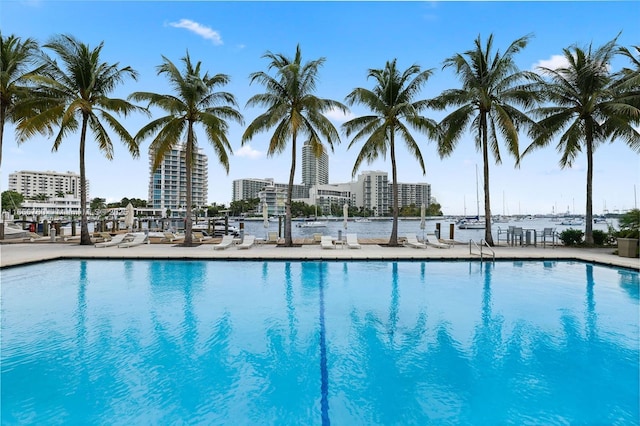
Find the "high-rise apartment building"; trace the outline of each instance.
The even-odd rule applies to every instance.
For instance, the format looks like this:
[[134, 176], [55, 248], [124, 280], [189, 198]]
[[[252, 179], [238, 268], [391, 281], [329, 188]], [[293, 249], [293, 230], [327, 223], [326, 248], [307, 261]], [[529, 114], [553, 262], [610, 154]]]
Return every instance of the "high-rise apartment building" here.
[[239, 201], [259, 198], [259, 192], [263, 190], [267, 186], [274, 186], [274, 179], [272, 178], [259, 179], [253, 178], [242, 179], [234, 180], [233, 182], [232, 201]]
[[390, 208], [389, 186], [387, 176], [387, 172], [377, 171], [365, 171], [358, 176], [355, 193], [356, 197], [356, 206], [372, 210], [375, 216], [381, 216], [387, 213]]
[[[9, 174], [8, 189], [19, 193], [26, 198], [32, 198], [42, 194], [48, 197], [54, 197], [71, 195], [74, 198], [80, 199], [80, 175], [69, 171], [63, 173], [52, 171], [20, 171]], [[87, 198], [89, 198], [89, 182], [87, 179]]]
[[329, 167], [328, 156], [325, 150], [320, 156], [316, 156], [312, 149], [310, 144], [307, 141], [302, 148], [302, 184], [308, 187], [315, 185], [321, 185], [328, 184], [329, 178]]
[[[429, 206], [431, 197], [431, 188], [429, 183], [398, 183], [398, 202], [399, 208], [412, 205], [418, 207], [419, 207], [424, 203], [427, 208]], [[389, 183], [389, 204], [391, 209], [393, 205], [393, 198], [392, 183]]]
[[[165, 156], [159, 168], [152, 170], [153, 158], [151, 151], [149, 153], [150, 178], [149, 189], [149, 207], [164, 211], [168, 209], [174, 212], [186, 208], [186, 180], [185, 149], [184, 145], [178, 145]], [[208, 159], [201, 149], [198, 149], [193, 158], [192, 166], [192, 205], [199, 206], [206, 206], [208, 193]]]

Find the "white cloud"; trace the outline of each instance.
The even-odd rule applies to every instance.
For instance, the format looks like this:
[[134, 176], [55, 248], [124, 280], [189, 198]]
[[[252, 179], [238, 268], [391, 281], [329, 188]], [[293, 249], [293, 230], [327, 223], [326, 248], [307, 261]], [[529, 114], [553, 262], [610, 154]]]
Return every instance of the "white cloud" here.
[[243, 145], [239, 150], [235, 151], [235, 155], [241, 157], [246, 157], [252, 159], [260, 158], [263, 154], [259, 151], [254, 149], [249, 145]]
[[350, 112], [346, 113], [347, 114], [344, 113], [340, 110], [336, 108], [332, 108], [332, 109], [326, 112], [325, 115], [331, 120], [336, 121], [341, 123], [352, 119], [356, 117]]
[[539, 71], [537, 67], [542, 67], [555, 70], [556, 69], [569, 66], [569, 64], [566, 59], [563, 55], [553, 55], [548, 59], [544, 59], [540, 60], [532, 66], [532, 71]]
[[216, 45], [222, 45], [223, 43], [221, 36], [218, 32], [212, 29], [197, 22], [187, 19], [181, 19], [177, 22], [172, 22], [168, 24], [171, 26], [177, 28], [183, 28], [188, 30], [204, 38], [212, 41]]

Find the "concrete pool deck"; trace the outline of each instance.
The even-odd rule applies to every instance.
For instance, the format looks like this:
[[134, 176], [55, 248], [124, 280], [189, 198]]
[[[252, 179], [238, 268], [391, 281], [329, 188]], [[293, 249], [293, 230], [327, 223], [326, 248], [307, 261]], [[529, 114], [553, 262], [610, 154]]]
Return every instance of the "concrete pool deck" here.
[[[365, 243], [361, 240], [361, 249], [351, 249], [345, 246], [338, 246], [334, 249], [322, 249], [319, 244], [302, 244], [296, 247], [287, 248], [270, 244], [258, 244], [248, 249], [242, 250], [233, 246], [224, 250], [213, 250], [214, 243], [208, 242], [192, 247], [185, 247], [175, 244], [144, 244], [130, 248], [82, 246], [77, 243], [61, 242], [46, 242], [8, 243], [0, 244], [0, 268], [60, 259], [187, 259], [214, 260], [475, 260], [480, 261], [479, 251], [474, 247], [474, 253], [470, 254], [469, 244], [458, 243], [447, 249], [432, 247], [421, 249], [406, 247], [391, 248], [371, 242]], [[640, 271], [640, 259], [620, 257], [614, 254], [615, 248], [530, 247], [497, 246], [493, 248], [496, 260], [576, 260], [632, 269]], [[484, 259], [492, 260], [492, 253], [485, 247]]]

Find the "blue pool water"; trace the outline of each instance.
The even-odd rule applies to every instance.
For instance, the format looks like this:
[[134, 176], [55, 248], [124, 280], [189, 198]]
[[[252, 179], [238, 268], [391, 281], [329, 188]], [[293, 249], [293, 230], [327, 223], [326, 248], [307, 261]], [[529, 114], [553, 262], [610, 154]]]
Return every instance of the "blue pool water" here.
[[293, 424], [297, 425], [422, 424], [633, 424], [639, 422], [639, 273], [575, 262], [308, 262], [132, 261], [60, 261], [1, 270], [1, 424]]

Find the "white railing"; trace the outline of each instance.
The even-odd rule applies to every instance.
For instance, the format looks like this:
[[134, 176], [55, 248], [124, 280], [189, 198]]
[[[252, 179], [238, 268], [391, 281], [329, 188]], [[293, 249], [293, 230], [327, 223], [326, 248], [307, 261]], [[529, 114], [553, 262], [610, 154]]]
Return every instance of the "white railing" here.
[[[475, 254], [480, 256], [481, 263], [484, 259], [484, 253], [483, 249], [488, 249], [491, 253], [492, 257], [492, 261], [495, 262], [495, 252], [484, 239], [480, 240], [480, 246], [474, 241], [470, 239], [469, 242], [469, 254], [471, 255]], [[474, 254], [473, 248], [474, 248], [479, 252]]]

